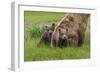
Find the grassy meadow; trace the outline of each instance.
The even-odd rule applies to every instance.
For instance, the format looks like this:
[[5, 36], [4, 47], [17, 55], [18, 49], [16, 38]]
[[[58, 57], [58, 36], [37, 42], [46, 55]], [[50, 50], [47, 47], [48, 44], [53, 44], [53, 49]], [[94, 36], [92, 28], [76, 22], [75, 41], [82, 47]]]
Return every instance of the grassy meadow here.
[[90, 25], [87, 26], [87, 29], [85, 33], [85, 39], [84, 43], [82, 47], [71, 47], [57, 48], [59, 47], [55, 48], [51, 48], [49, 44], [45, 44], [43, 43], [40, 45], [38, 45], [38, 44], [40, 40], [41, 36], [45, 30], [44, 26], [47, 25], [51, 25], [52, 23], [56, 23], [56, 24], [63, 18], [65, 13], [53, 12], [39, 12], [29, 11], [25, 11], [24, 14], [24, 61], [37, 61], [52, 60], [62, 60], [67, 59], [65, 60], [70, 59], [85, 59], [90, 58]]

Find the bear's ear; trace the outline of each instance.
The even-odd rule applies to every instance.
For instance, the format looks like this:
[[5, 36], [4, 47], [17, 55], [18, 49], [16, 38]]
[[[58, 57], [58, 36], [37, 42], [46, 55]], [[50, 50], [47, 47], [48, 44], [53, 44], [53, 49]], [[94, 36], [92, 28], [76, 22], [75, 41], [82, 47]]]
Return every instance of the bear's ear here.
[[68, 28], [66, 30], [68, 33]]
[[54, 32], [55, 27], [55, 23], [53, 23], [51, 27], [51, 28]]
[[45, 28], [45, 30], [49, 30], [49, 26], [46, 25]]
[[52, 27], [55, 27], [55, 23], [54, 24], [53, 22]]
[[61, 30], [62, 29], [58, 28], [58, 31], [61, 32]]

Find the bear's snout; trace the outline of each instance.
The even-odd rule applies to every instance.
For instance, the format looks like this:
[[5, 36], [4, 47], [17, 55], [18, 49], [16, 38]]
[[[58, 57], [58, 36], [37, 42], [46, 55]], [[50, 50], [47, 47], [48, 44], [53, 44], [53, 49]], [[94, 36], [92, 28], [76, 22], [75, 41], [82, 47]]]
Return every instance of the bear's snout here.
[[65, 40], [67, 40], [69, 38], [65, 35], [63, 35], [62, 39]]

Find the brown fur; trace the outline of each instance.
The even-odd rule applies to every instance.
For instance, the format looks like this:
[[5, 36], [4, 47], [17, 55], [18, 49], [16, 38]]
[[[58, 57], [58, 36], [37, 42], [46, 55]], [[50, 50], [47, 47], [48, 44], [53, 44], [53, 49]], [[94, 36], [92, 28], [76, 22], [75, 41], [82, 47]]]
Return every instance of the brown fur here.
[[51, 47], [55, 47], [53, 46], [58, 47], [59, 45], [59, 47], [63, 46], [67, 46], [67, 41], [68, 37], [67, 34], [67, 30], [65, 28], [61, 27], [60, 27], [54, 31], [51, 38]]
[[78, 46], [78, 36], [77, 32], [72, 30], [73, 29], [69, 29], [67, 34], [68, 36], [68, 46], [74, 46], [74, 47]]
[[[58, 43], [58, 40], [60, 35], [57, 33], [59, 33], [58, 29], [61, 27], [65, 27], [63, 28], [68, 29], [72, 31], [68, 32], [67, 36], [71, 38], [69, 38], [70, 42], [75, 42], [73, 44], [80, 46], [82, 45], [84, 41], [84, 37], [87, 24], [89, 16], [89, 14], [85, 14], [75, 13], [69, 13], [65, 14], [65, 15], [58, 24], [57, 26], [56, 26], [51, 38], [51, 47], [55, 46], [54, 45], [54, 41], [57, 43]], [[58, 44], [55, 45], [57, 46]], [[72, 37], [73, 36], [75, 37]]]
[[47, 44], [45, 43], [50, 43], [51, 41], [51, 37], [55, 27], [55, 24], [53, 22], [52, 26], [48, 27], [50, 26], [45, 26], [46, 31], [45, 29], [45, 31], [42, 35], [39, 43], [42, 43], [40, 42]]

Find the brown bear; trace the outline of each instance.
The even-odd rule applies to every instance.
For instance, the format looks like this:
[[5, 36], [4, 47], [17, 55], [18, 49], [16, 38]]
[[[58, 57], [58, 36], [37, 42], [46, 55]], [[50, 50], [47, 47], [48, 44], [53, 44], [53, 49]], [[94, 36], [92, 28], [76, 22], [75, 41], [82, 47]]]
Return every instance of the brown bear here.
[[49, 43], [51, 42], [51, 37], [55, 27], [55, 23], [53, 23], [52, 26], [45, 26], [45, 30], [46, 29], [44, 33], [42, 35], [39, 43], [46, 43], [44, 44]]
[[59, 27], [56, 29], [54, 31], [51, 38], [51, 46], [53, 49], [54, 46], [57, 47], [67, 46], [67, 38], [68, 40], [67, 32], [68, 30], [61, 26], [62, 27]]
[[74, 47], [78, 46], [78, 35], [76, 31], [73, 31], [73, 29], [68, 29], [68, 34], [67, 32], [68, 40], [67, 38], [68, 44], [68, 46]]
[[67, 45], [68, 39], [68, 35], [67, 34], [68, 30], [62, 27], [61, 27], [57, 30], [59, 30], [59, 37], [58, 46], [61, 47], [66, 47]]
[[[88, 21], [88, 19], [90, 15], [88, 14], [74, 13], [66, 13], [65, 15], [58, 24], [55, 28], [55, 29], [52, 35], [51, 42], [51, 47], [53, 47], [55, 45], [57, 46], [59, 42], [58, 42], [60, 34], [59, 36], [58, 32], [59, 34], [59, 30], [57, 30], [61, 27], [65, 27], [63, 28], [68, 29], [72, 31], [73, 32], [68, 32], [66, 36], [71, 37], [68, 39], [72, 42], [74, 43], [72, 44], [77, 44], [79, 46], [81, 46], [83, 44], [84, 40], [85, 32]], [[68, 35], [69, 34], [71, 35]], [[75, 37], [72, 37], [73, 36]], [[55, 40], [55, 43], [54, 42]], [[78, 40], [78, 43], [77, 42]]]

